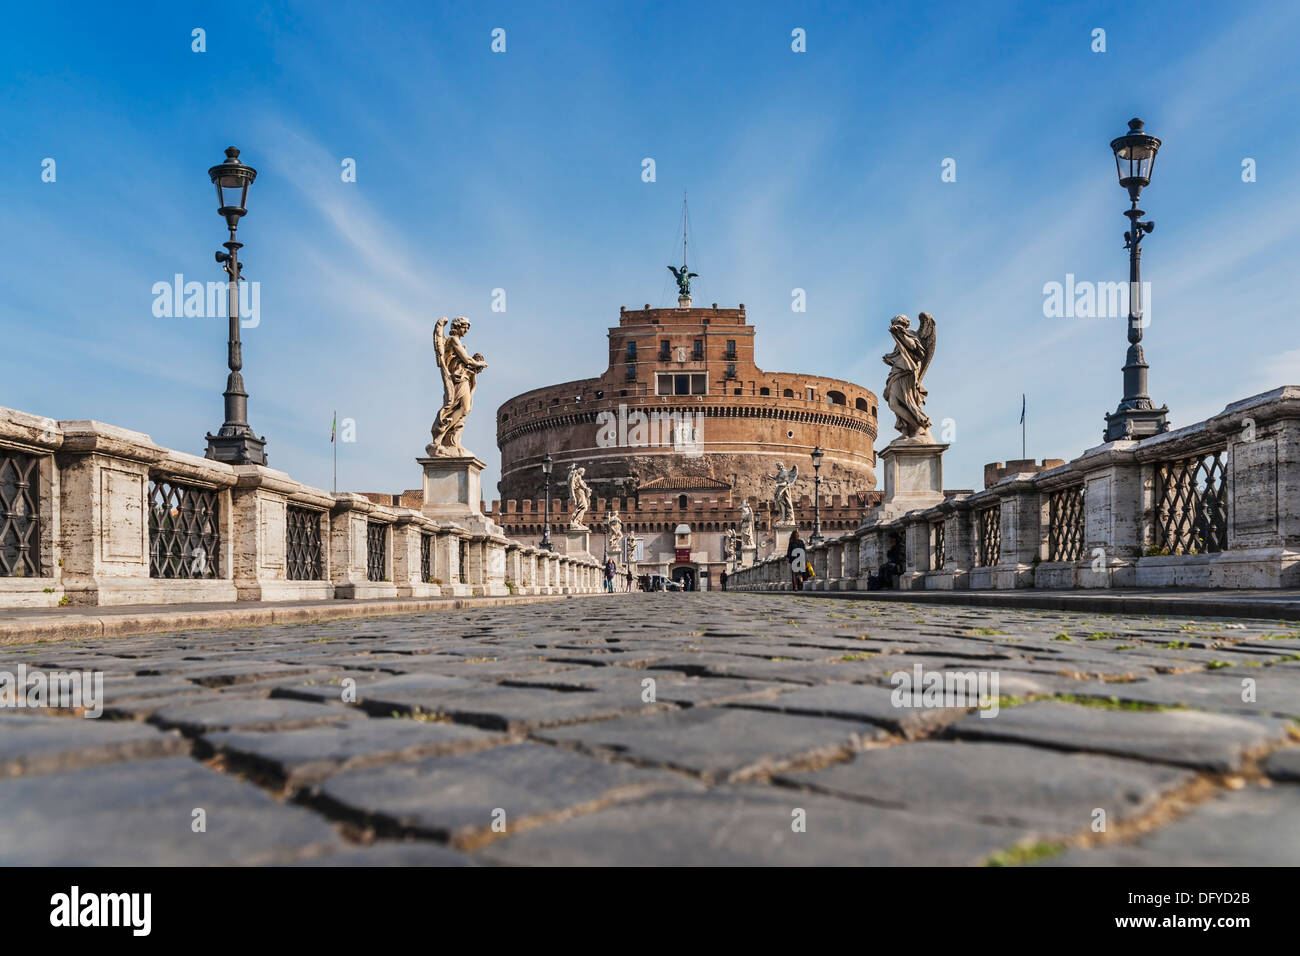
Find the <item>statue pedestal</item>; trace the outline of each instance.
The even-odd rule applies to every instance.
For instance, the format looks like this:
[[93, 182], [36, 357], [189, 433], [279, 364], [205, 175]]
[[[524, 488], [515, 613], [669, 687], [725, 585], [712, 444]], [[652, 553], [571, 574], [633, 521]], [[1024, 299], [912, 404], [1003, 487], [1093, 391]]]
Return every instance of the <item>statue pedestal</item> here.
[[458, 457], [417, 457], [423, 469], [423, 503], [420, 512], [432, 518], [457, 521], [464, 524], [473, 532], [501, 535], [501, 528], [482, 514], [480, 474], [486, 464], [474, 456]]
[[756, 562], [757, 546], [742, 546], [741, 551], [741, 567], [752, 567]]
[[785, 555], [789, 540], [792, 534], [797, 529], [797, 522], [778, 522], [773, 525], [775, 542], [773, 554], [783, 556]]
[[933, 507], [943, 501], [942, 453], [950, 446], [933, 442], [927, 433], [915, 438], [898, 438], [879, 453], [880, 470], [884, 477], [884, 498], [881, 505], [868, 514], [865, 524], [892, 520], [910, 511]]
[[582, 557], [595, 557], [590, 554], [590, 530], [565, 529], [558, 543], [561, 553], [568, 555]]
[[689, 308], [693, 302], [690, 296], [678, 296], [678, 302], [679, 308]]

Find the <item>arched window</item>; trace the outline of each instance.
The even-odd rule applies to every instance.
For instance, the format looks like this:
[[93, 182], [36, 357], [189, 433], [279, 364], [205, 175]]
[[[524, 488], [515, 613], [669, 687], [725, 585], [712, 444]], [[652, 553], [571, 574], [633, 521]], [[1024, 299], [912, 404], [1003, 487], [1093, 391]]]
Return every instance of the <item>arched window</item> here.
[[792, 389], [788, 389], [783, 390], [782, 396], [786, 398], [794, 398], [794, 393]]
[[847, 405], [846, 396], [842, 392], [835, 390], [828, 390], [826, 394], [827, 403], [841, 405]]
[[857, 398], [855, 402], [855, 406], [857, 410], [865, 412], [870, 412], [870, 404], [863, 398]]

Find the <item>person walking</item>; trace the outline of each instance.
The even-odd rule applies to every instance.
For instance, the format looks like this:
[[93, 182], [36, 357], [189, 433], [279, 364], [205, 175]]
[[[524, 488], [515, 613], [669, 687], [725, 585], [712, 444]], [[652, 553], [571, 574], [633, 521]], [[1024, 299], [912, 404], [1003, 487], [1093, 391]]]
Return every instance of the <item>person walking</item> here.
[[728, 573], [724, 568], [720, 575], [721, 590], [726, 591], [727, 589]]
[[806, 572], [807, 558], [805, 544], [796, 528], [791, 534], [787, 548], [787, 558], [790, 564], [792, 576], [792, 589], [796, 591], [802, 590]]
[[614, 578], [616, 571], [616, 566], [613, 560], [611, 559], [607, 561], [604, 571], [605, 585], [605, 590], [609, 593], [613, 593], [614, 589]]

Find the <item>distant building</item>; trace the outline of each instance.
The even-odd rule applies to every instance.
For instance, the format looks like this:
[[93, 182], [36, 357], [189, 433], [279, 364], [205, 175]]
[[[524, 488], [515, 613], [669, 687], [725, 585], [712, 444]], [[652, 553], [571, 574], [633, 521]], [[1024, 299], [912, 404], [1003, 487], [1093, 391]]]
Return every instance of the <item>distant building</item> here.
[[638, 569], [717, 589], [727, 527], [739, 528], [743, 499], [754, 509], [760, 557], [770, 553], [773, 483], [764, 477], [776, 473], [778, 462], [800, 469], [794, 496], [798, 521], [806, 536], [813, 527], [813, 469], [809, 455], [816, 445], [823, 449], [821, 508], [823, 534], [829, 537], [858, 526], [864, 511], [877, 502], [874, 444], [877, 432], [877, 397], [861, 385], [817, 375], [764, 371], [754, 364], [754, 331], [741, 307], [620, 310], [619, 324], [609, 330], [609, 365], [599, 377], [537, 388], [508, 400], [497, 411], [497, 439], [502, 459], [499, 501], [489, 510], [510, 536], [535, 542], [541, 538], [544, 515], [543, 456], [553, 457], [551, 536], [561, 535], [569, 520], [565, 478], [572, 463], [584, 468], [593, 499], [585, 521], [592, 530], [592, 552], [603, 557], [605, 513], [617, 509], [625, 532], [642, 538]]

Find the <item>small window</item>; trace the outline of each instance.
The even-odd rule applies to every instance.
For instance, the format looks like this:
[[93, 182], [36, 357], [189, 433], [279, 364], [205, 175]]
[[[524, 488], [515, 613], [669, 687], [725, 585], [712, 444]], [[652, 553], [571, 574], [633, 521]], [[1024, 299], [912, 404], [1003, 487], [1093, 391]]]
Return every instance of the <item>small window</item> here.
[[627, 361], [634, 362], [637, 360], [637, 343], [633, 341], [628, 341], [626, 348]]
[[698, 361], [704, 358], [704, 339], [695, 339], [693, 343], [693, 359]]
[[783, 389], [782, 397], [787, 398], [794, 398], [794, 393], [792, 389]]
[[669, 340], [661, 340], [659, 354], [659, 360], [668, 360], [670, 357], [671, 345]]
[[736, 340], [726, 340], [726, 350], [725, 357], [730, 360], [734, 360], [736, 357]]
[[870, 408], [869, 404], [864, 398], [857, 398], [855, 402], [855, 408], [860, 411], [869, 412]]
[[733, 392], [734, 396], [739, 396], [743, 395], [743, 388], [735, 388]]
[[678, 501], [678, 506], [680, 510], [686, 510], [689, 504], [687, 495], [684, 494], [679, 496]]
[[766, 396], [770, 395], [770, 389], [767, 387], [759, 387], [759, 394], [762, 396]]

